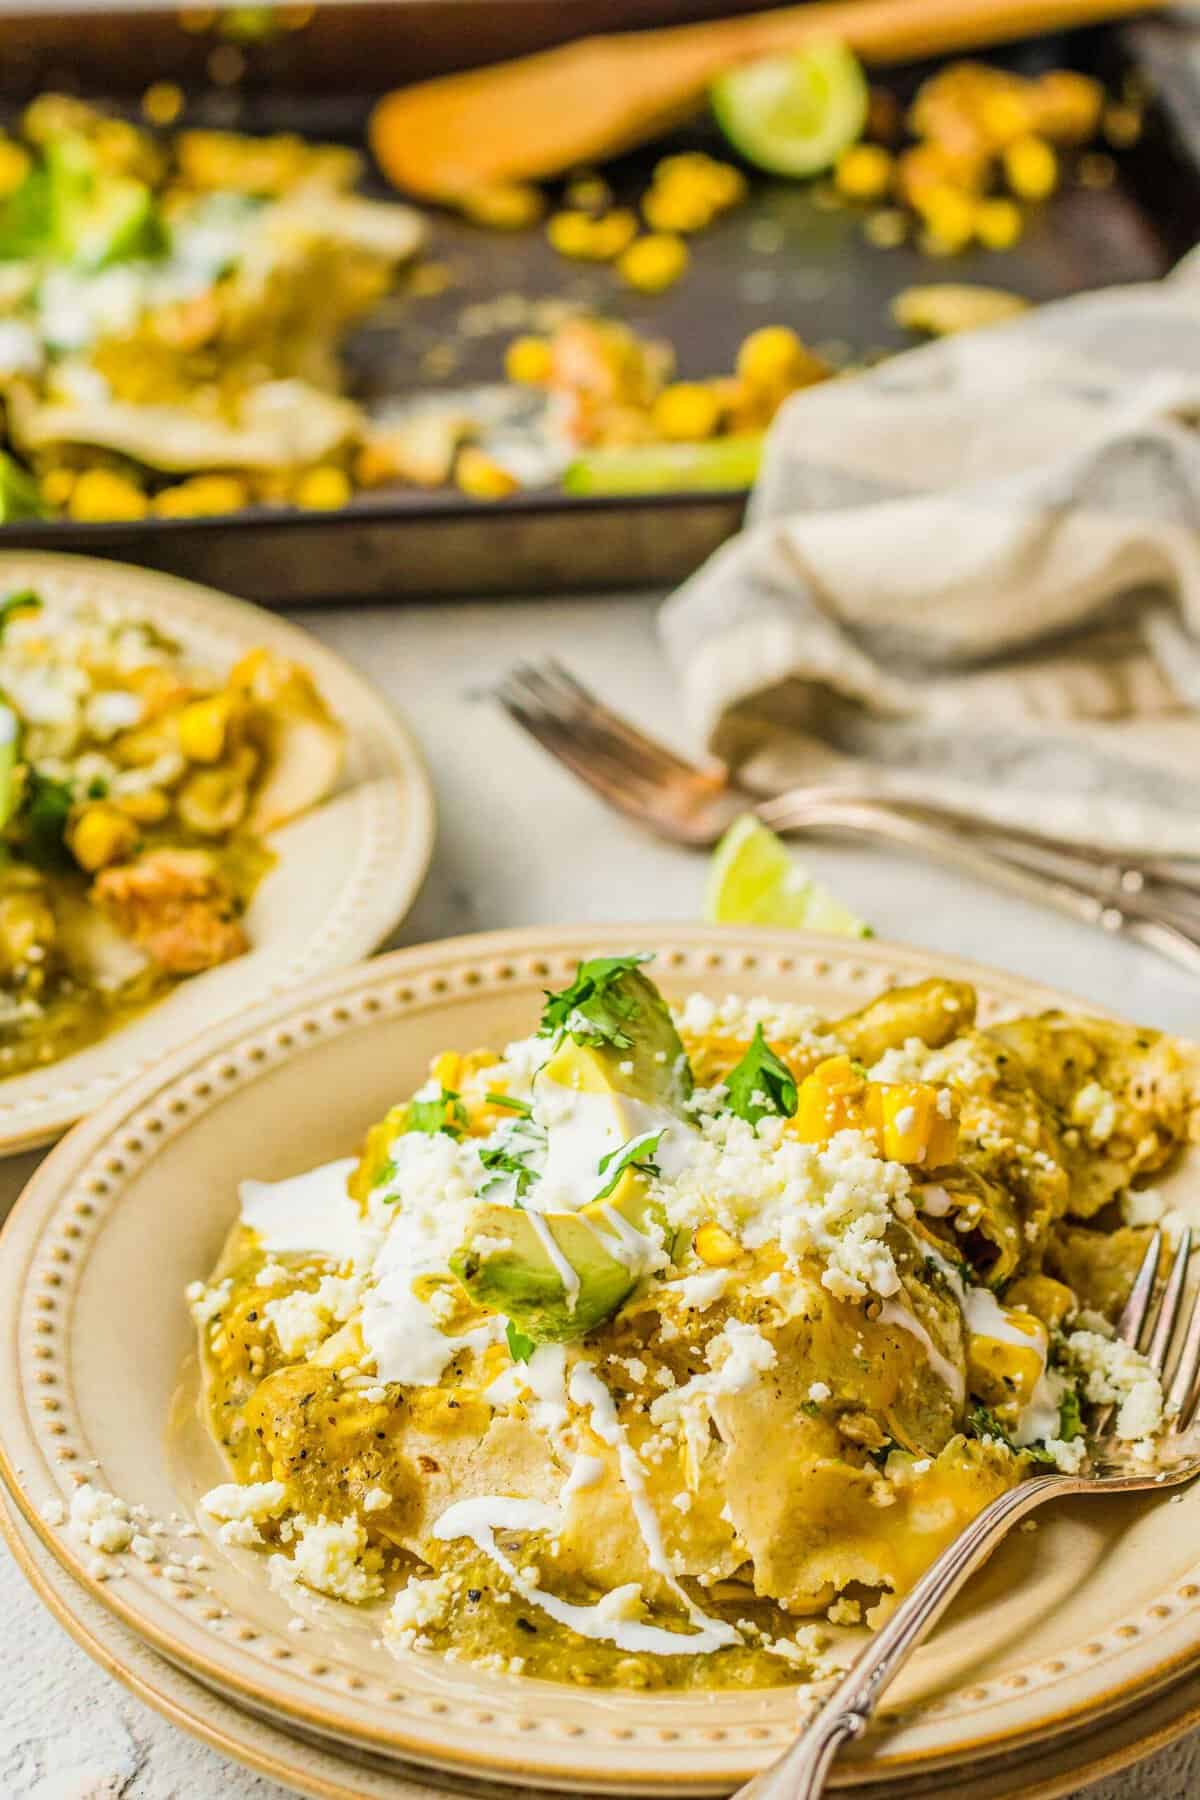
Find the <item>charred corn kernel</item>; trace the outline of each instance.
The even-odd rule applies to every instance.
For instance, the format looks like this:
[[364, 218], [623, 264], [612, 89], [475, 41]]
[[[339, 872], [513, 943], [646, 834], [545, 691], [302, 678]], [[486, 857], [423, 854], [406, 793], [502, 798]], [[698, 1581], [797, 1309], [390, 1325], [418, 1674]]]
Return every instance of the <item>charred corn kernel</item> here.
[[28, 151], [11, 139], [0, 136], [0, 198], [6, 197], [15, 191], [26, 178], [32, 165]]
[[141, 113], [149, 123], [160, 128], [172, 125], [181, 115], [184, 105], [184, 95], [182, 89], [174, 82], [160, 81], [150, 85], [143, 94], [141, 102]]
[[954, 186], [944, 183], [933, 187], [916, 201], [916, 207], [925, 223], [929, 245], [936, 253], [952, 254], [965, 248], [975, 234], [977, 211], [977, 203], [973, 196]]
[[50, 470], [41, 478], [40, 489], [43, 497], [50, 506], [61, 507], [68, 503], [76, 482], [77, 476], [75, 471], [64, 468]]
[[349, 477], [343, 469], [329, 464], [308, 470], [296, 482], [293, 498], [296, 505], [306, 510], [336, 510], [346, 505], [351, 497], [352, 490]]
[[563, 196], [567, 207], [594, 213], [600, 212], [612, 205], [613, 199], [612, 191], [605, 180], [600, 175], [579, 175], [569, 183]]
[[229, 694], [219, 694], [192, 703], [182, 709], [177, 722], [178, 742], [183, 755], [193, 762], [214, 763], [220, 759], [225, 748], [232, 704]]
[[122, 813], [139, 824], [155, 824], [161, 822], [167, 815], [170, 809], [170, 800], [166, 793], [157, 788], [148, 788], [143, 790], [119, 795], [113, 802]]
[[1015, 201], [1000, 196], [978, 202], [975, 218], [975, 231], [978, 241], [988, 249], [999, 251], [1012, 247], [1021, 237], [1024, 222], [1022, 213]]
[[547, 339], [531, 335], [515, 338], [509, 345], [505, 354], [505, 372], [509, 380], [520, 385], [541, 385], [549, 378], [553, 365], [553, 353], [550, 343]]
[[1073, 1290], [1062, 1282], [1041, 1274], [1032, 1274], [1020, 1278], [1007, 1288], [1005, 1296], [1007, 1304], [1034, 1315], [1051, 1331], [1056, 1330], [1078, 1310], [1078, 1300]]
[[67, 504], [69, 517], [81, 522], [102, 522], [136, 520], [145, 517], [149, 511], [149, 500], [133, 481], [113, 471], [102, 469], [89, 469], [79, 475], [72, 488]]
[[1065, 69], [1049, 71], [1038, 77], [1033, 86], [1034, 120], [1033, 129], [1055, 142], [1071, 145], [1084, 144], [1094, 137], [1099, 129], [1104, 105], [1104, 92], [1100, 83], [1079, 72]]
[[943, 1166], [953, 1160], [957, 1144], [957, 1119], [941, 1112], [940, 1089], [925, 1083], [872, 1084], [868, 1086], [864, 1107], [865, 1118], [876, 1134], [881, 1153], [888, 1160], [934, 1168]]
[[128, 855], [138, 842], [138, 829], [134, 821], [115, 807], [105, 802], [86, 805], [69, 825], [66, 833], [68, 846], [77, 863], [88, 872], [95, 872]]
[[1021, 198], [1032, 201], [1044, 200], [1054, 191], [1058, 182], [1058, 160], [1054, 150], [1044, 139], [1032, 134], [1016, 140], [1005, 148], [1002, 156], [1006, 182], [1012, 193]]
[[618, 271], [627, 284], [641, 292], [653, 293], [662, 291], [681, 278], [688, 266], [689, 253], [683, 239], [673, 234], [655, 233], [646, 235], [634, 241], [618, 260]]
[[470, 497], [483, 500], [491, 500], [503, 498], [517, 491], [520, 484], [515, 476], [478, 447], [468, 446], [460, 452], [455, 465], [454, 478], [459, 489]]
[[196, 517], [237, 511], [248, 503], [249, 495], [245, 482], [232, 475], [211, 474], [193, 477], [161, 491], [152, 502], [152, 509], [159, 516], [175, 518]]
[[968, 1389], [991, 1407], [1013, 1404], [1018, 1410], [1029, 1402], [1045, 1368], [1049, 1337], [1044, 1325], [1029, 1313], [1013, 1308], [996, 1305], [994, 1325], [982, 1329], [968, 1332], [966, 1350]]
[[836, 163], [834, 179], [838, 190], [848, 198], [859, 200], [880, 199], [889, 192], [894, 174], [894, 162], [889, 152], [881, 146], [868, 143], [859, 143], [844, 151]]
[[702, 441], [714, 435], [720, 423], [721, 407], [719, 399], [712, 387], [697, 382], [679, 382], [666, 387], [655, 400], [652, 413], [652, 423], [657, 434], [668, 441], [687, 442]]
[[724, 1267], [736, 1260], [741, 1253], [741, 1245], [725, 1229], [715, 1222], [707, 1222], [698, 1228], [693, 1237], [693, 1247], [700, 1260], [710, 1267]]
[[716, 208], [704, 192], [688, 188], [681, 183], [664, 184], [652, 187], [642, 199], [641, 210], [647, 224], [653, 231], [687, 233], [699, 231], [711, 223]]
[[480, 188], [462, 196], [459, 202], [460, 211], [476, 223], [498, 230], [521, 230], [533, 225], [542, 217], [545, 204], [542, 194], [536, 187], [522, 183], [503, 183]]
[[1143, 127], [1143, 116], [1140, 108], [1130, 105], [1113, 103], [1104, 109], [1102, 124], [1103, 134], [1108, 143], [1118, 149], [1131, 147], [1140, 138]]
[[867, 1084], [847, 1056], [824, 1059], [799, 1085], [796, 1111], [787, 1129], [802, 1141], [818, 1145], [826, 1143], [840, 1130], [863, 1128]]
[[357, 486], [367, 488], [380, 486], [397, 477], [398, 467], [394, 453], [384, 444], [366, 444], [357, 453], [354, 464], [354, 478]]

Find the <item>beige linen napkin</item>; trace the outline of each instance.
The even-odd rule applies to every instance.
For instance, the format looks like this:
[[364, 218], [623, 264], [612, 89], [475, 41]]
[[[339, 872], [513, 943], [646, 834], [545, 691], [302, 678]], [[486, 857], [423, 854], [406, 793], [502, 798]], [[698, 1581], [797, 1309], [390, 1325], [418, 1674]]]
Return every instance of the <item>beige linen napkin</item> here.
[[1110, 289], [1046, 306], [1005, 325], [940, 341], [793, 397], [775, 424], [746, 528], [666, 603], [659, 624], [694, 724], [749, 785], [768, 792], [804, 780], [952, 802], [986, 818], [1163, 855], [1200, 855], [1200, 251], [1161, 283]]

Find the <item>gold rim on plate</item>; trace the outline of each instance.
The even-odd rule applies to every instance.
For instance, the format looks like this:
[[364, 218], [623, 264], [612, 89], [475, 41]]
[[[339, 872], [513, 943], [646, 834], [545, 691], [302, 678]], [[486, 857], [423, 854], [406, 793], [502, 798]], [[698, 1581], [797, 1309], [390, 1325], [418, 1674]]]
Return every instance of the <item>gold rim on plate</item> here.
[[[370, 1619], [341, 1616], [298, 1637], [258, 1558], [211, 1544], [208, 1571], [177, 1582], [130, 1558], [121, 1580], [97, 1584], [71, 1535], [48, 1525], [40, 1509], [98, 1461], [97, 1482], [167, 1518], [223, 1475], [215, 1451], [197, 1425], [163, 1436], [192, 1334], [181, 1289], [209, 1268], [236, 1207], [235, 1181], [250, 1172], [269, 1179], [345, 1152], [390, 1102], [422, 1079], [431, 1053], [450, 1044], [501, 1043], [525, 1030], [543, 988], [565, 981], [581, 954], [638, 947], [658, 950], [656, 974], [669, 992], [759, 993], [845, 1010], [887, 984], [940, 971], [976, 982], [984, 1021], [1065, 998], [1019, 979], [918, 950], [804, 934], [628, 925], [497, 934], [404, 951], [320, 982], [213, 1031], [120, 1094], [54, 1151], [33, 1178], [9, 1220], [0, 1283], [0, 1330], [10, 1358], [0, 1393], [0, 1469], [24, 1515], [62, 1566], [144, 1641], [245, 1707], [342, 1744], [458, 1774], [594, 1791], [720, 1791], [771, 1759], [791, 1736], [795, 1713], [788, 1690], [707, 1694], [611, 1693], [515, 1680], [411, 1652], [398, 1658], [376, 1647]], [[846, 1784], [922, 1779], [977, 1758], [1017, 1752], [1146, 1700], [1200, 1660], [1200, 1488], [1176, 1500], [1077, 1501], [1047, 1513], [1037, 1534], [1017, 1534], [989, 1564], [890, 1693], [884, 1719], [839, 1770]]]
[[308, 633], [248, 603], [161, 573], [91, 558], [48, 553], [0, 552], [0, 593], [32, 588], [51, 600], [74, 604], [98, 601], [119, 605], [177, 639], [196, 660], [220, 669], [254, 646], [265, 646], [306, 667], [346, 731], [345, 765], [338, 787], [323, 803], [272, 835], [279, 861], [259, 887], [247, 916], [252, 948], [238, 959], [181, 983], [155, 1005], [88, 1047], [51, 1065], [0, 1081], [0, 1156], [49, 1142], [132, 1078], [215, 1023], [373, 951], [407, 914], [429, 867], [434, 831], [434, 802], [421, 754], [411, 733], [385, 700], [344, 660]]

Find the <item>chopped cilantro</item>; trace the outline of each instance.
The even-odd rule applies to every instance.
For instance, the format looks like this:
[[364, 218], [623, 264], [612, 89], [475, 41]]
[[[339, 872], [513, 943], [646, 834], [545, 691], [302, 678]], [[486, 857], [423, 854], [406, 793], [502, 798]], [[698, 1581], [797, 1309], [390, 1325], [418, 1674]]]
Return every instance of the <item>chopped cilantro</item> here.
[[1059, 1438], [1068, 1442], [1079, 1436], [1084, 1435], [1084, 1426], [1080, 1401], [1076, 1388], [1070, 1386], [1064, 1391], [1060, 1404], [1059, 1427]]
[[41, 610], [42, 604], [41, 598], [34, 590], [26, 588], [14, 592], [0, 599], [0, 638], [2, 638], [9, 624], [16, 615]]
[[404, 1128], [405, 1132], [419, 1132], [431, 1135], [443, 1133], [452, 1137], [460, 1137], [469, 1124], [467, 1114], [458, 1092], [442, 1087], [437, 1098], [423, 1100], [415, 1099], [408, 1103]]
[[71, 861], [64, 837], [74, 797], [70, 785], [43, 775], [35, 767], [29, 767], [16, 826], [22, 850], [29, 861], [39, 868], [62, 867]]
[[609, 1173], [609, 1179], [593, 1198], [598, 1201], [609, 1197], [614, 1191], [621, 1177], [627, 1169], [634, 1168], [657, 1177], [661, 1172], [659, 1167], [652, 1159], [666, 1128], [656, 1131], [643, 1133], [631, 1139], [624, 1145], [601, 1158], [598, 1165], [598, 1174]]
[[728, 1109], [753, 1125], [767, 1115], [793, 1117], [798, 1103], [797, 1083], [791, 1072], [767, 1044], [759, 1023], [749, 1047], [743, 1057], [726, 1078]]
[[546, 1135], [543, 1129], [523, 1116], [504, 1128], [500, 1144], [479, 1149], [480, 1162], [491, 1178], [479, 1189], [480, 1197], [507, 1201], [518, 1208], [522, 1207], [525, 1194], [540, 1177], [540, 1171], [530, 1165], [529, 1158], [536, 1153], [545, 1152]]
[[617, 957], [594, 958], [579, 964], [574, 982], [560, 993], [546, 992], [546, 1000], [538, 1035], [555, 1037], [570, 1036], [577, 1045], [609, 1046], [623, 1050], [631, 1048], [634, 1041], [626, 1027], [639, 1011], [639, 1001], [619, 988], [619, 978], [653, 958], [647, 953]]
[[532, 1108], [529, 1103], [513, 1096], [490, 1091], [485, 1094], [486, 1103], [518, 1113], [525, 1118], [531, 1116]]
[[383, 1186], [391, 1182], [397, 1173], [397, 1165], [394, 1158], [388, 1157], [377, 1172], [372, 1183], [372, 1188]]
[[506, 1339], [511, 1356], [516, 1363], [528, 1363], [536, 1348], [535, 1341], [520, 1331], [511, 1320], [506, 1325]]

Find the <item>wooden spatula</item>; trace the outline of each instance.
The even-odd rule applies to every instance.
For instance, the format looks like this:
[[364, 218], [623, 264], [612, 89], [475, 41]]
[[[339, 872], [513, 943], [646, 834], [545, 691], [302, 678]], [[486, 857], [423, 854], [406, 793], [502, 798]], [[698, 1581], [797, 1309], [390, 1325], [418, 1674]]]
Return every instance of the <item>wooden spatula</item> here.
[[387, 95], [375, 108], [370, 127], [371, 145], [384, 172], [398, 186], [431, 198], [449, 198], [501, 181], [537, 179], [601, 160], [654, 136], [691, 113], [716, 75], [737, 63], [831, 39], [843, 40], [870, 63], [885, 63], [959, 51], [1158, 8], [1162, 0], [815, 0], [812, 4], [695, 25], [594, 37], [498, 65], [416, 84]]

